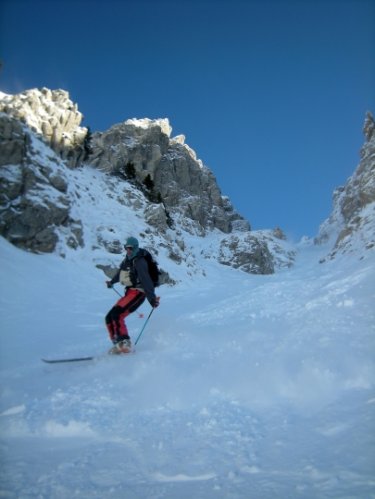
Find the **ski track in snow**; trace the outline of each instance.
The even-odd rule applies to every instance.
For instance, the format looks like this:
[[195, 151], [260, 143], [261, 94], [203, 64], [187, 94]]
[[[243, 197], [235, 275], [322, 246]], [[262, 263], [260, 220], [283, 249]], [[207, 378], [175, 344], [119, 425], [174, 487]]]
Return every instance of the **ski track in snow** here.
[[[19, 251], [1, 239], [1, 300], [0, 497], [23, 499], [107, 498], [194, 499], [349, 498], [375, 498], [374, 394], [375, 272], [373, 255], [361, 262], [348, 260], [318, 265], [319, 249], [303, 248], [293, 269], [270, 276], [252, 276], [207, 262], [207, 279], [199, 278], [172, 288], [160, 287], [161, 304], [147, 327], [134, 355], [126, 357], [101, 357], [90, 363], [45, 365], [39, 359], [102, 354], [109, 346], [103, 322], [105, 313], [118, 298], [104, 286], [104, 275], [83, 257], [61, 259], [54, 255], [37, 256]], [[127, 320], [134, 339], [144, 322], [134, 314]], [[144, 304], [142, 311], [146, 314], [150, 307]]]

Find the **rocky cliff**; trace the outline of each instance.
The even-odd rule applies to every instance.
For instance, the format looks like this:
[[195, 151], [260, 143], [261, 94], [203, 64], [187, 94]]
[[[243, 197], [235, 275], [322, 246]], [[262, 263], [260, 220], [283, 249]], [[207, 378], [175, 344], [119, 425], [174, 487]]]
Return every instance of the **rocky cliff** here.
[[89, 129], [80, 127], [83, 116], [78, 110], [78, 106], [70, 100], [68, 92], [61, 90], [52, 90], [43, 87], [42, 89], [32, 89], [16, 95], [9, 95], [0, 93], [0, 112], [4, 113], [27, 125], [31, 131], [42, 137], [47, 144], [51, 147], [60, 158], [64, 159], [67, 165], [73, 167], [79, 165], [85, 157], [85, 142]]
[[336, 189], [333, 195], [333, 209], [331, 215], [321, 226], [315, 242], [318, 244], [327, 243], [331, 245], [331, 251], [327, 254], [327, 259], [332, 259], [339, 255], [352, 253], [361, 259], [367, 251], [375, 248], [375, 122], [371, 113], [367, 113], [363, 129], [365, 141], [360, 153], [361, 157], [360, 162], [354, 173], [347, 181], [345, 185]]
[[[129, 233], [129, 221], [125, 232], [123, 226], [125, 217], [128, 221], [134, 216], [138, 221], [132, 232], [139, 233], [152, 244], [167, 252], [170, 260], [177, 264], [188, 259], [194, 272], [199, 271], [199, 258], [212, 258], [220, 263], [253, 273], [273, 273], [275, 268], [292, 265], [295, 252], [284, 240], [280, 231], [250, 231], [250, 224], [236, 212], [228, 198], [222, 195], [214, 176], [185, 142], [183, 136], [171, 137], [171, 128], [168, 120], [128, 120], [113, 126], [107, 131], [90, 134], [88, 129], [80, 127], [82, 115], [64, 90], [35, 89], [15, 95], [0, 94], [0, 234], [19, 247], [36, 252], [53, 252], [66, 253], [66, 248], [77, 249], [89, 246], [96, 255], [101, 248], [109, 255], [122, 252], [121, 242]], [[112, 216], [94, 228], [87, 217], [87, 208], [90, 204], [92, 217], [100, 207], [100, 220], [104, 212], [112, 212]], [[100, 256], [101, 266], [106, 267], [106, 258]], [[209, 234], [210, 244], [202, 242]], [[192, 237], [197, 243], [191, 244]]]
[[16, 118], [5, 114], [0, 114], [0, 234], [19, 247], [37, 252], [51, 252], [55, 250], [59, 237], [56, 228], [61, 226], [68, 234], [67, 241], [73, 248], [83, 244], [81, 222], [71, 217], [72, 202], [68, 194], [68, 179], [66, 173], [67, 169], [63, 161], [34, 136], [28, 127]]
[[[181, 219], [186, 219], [185, 228], [189, 230], [188, 219], [198, 223], [193, 224], [203, 236], [207, 230], [217, 229], [230, 234], [234, 225], [246, 231], [250, 230], [250, 224], [236, 212], [228, 199], [223, 197], [213, 174], [196, 156], [195, 152], [185, 144], [183, 135], [171, 139], [172, 129], [167, 119], [154, 120], [144, 119], [140, 120], [132, 119], [113, 126], [106, 132], [93, 134], [90, 144], [91, 152], [87, 161], [107, 172], [122, 175], [125, 180], [136, 181], [150, 199], [161, 204], [165, 210], [181, 214]], [[166, 213], [159, 209], [160, 217], [150, 217], [149, 222], [164, 229], [167, 222]]]

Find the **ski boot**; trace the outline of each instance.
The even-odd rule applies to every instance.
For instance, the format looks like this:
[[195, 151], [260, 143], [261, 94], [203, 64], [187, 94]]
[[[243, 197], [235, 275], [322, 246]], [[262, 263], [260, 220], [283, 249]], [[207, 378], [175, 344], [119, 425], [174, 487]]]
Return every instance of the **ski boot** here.
[[117, 355], [118, 354], [126, 354], [131, 352], [132, 351], [132, 347], [130, 338], [129, 338], [118, 341], [114, 345], [111, 349], [110, 349], [108, 353]]

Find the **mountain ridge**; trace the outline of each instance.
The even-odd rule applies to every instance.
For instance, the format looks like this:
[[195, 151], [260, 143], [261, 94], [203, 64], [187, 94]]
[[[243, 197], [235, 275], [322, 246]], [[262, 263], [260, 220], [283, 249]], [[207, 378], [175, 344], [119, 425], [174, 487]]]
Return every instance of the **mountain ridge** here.
[[[140, 239], [154, 248], [163, 248], [174, 265], [190, 259], [194, 272], [200, 272], [199, 258], [204, 257], [249, 273], [268, 274], [293, 265], [297, 250], [279, 228], [252, 231], [250, 224], [234, 208], [229, 198], [223, 195], [212, 172], [186, 143], [184, 136], [171, 137], [172, 129], [168, 119], [128, 119], [102, 132], [91, 133], [89, 128], [81, 127], [82, 115], [65, 90], [52, 90], [44, 88], [29, 90], [16, 95], [0, 94], [1, 181], [0, 202], [2, 210], [0, 217], [0, 234], [19, 247], [34, 252], [58, 252], [65, 257], [68, 248], [76, 251], [86, 246], [93, 251], [93, 261], [101, 260], [103, 268], [108, 268], [111, 255], [122, 253], [122, 241], [130, 234], [141, 234]], [[358, 225], [350, 232], [349, 243], [344, 246], [334, 242], [333, 235], [344, 231], [343, 220], [333, 214], [339, 211], [335, 207], [332, 215], [321, 227], [316, 243], [329, 242], [328, 259], [345, 252], [349, 246], [360, 258], [368, 250], [373, 248], [371, 231], [375, 217], [372, 209], [366, 216], [367, 223]], [[362, 160], [356, 172], [356, 199], [362, 198], [363, 185], [372, 184], [374, 164], [373, 119], [368, 113]], [[91, 205], [93, 215], [99, 206], [104, 213], [111, 204], [112, 217], [90, 234], [89, 223], [83, 215], [85, 209], [82, 197]], [[361, 209], [371, 208], [375, 195], [372, 186]], [[358, 216], [358, 203], [348, 204], [354, 208], [345, 223]], [[207, 245], [201, 242], [208, 234], [216, 236]], [[363, 183], [357, 179], [368, 176], [371, 182]], [[174, 282], [173, 276], [167, 271], [167, 281]], [[139, 227], [129, 220], [139, 220]]]

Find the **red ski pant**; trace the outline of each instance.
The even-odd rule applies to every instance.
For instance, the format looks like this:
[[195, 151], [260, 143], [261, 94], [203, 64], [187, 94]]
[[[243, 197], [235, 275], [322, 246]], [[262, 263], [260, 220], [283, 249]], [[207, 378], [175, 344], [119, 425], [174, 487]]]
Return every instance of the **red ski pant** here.
[[107, 314], [105, 318], [106, 326], [108, 330], [110, 338], [114, 343], [124, 339], [129, 338], [128, 331], [125, 323], [125, 319], [128, 315], [136, 310], [145, 300], [145, 293], [133, 288], [128, 288], [124, 297], [120, 298]]

